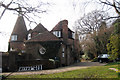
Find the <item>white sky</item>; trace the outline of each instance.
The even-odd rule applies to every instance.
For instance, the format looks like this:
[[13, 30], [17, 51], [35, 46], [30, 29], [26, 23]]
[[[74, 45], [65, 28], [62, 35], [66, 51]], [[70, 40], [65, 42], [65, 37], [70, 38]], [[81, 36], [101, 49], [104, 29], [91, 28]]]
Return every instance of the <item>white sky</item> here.
[[[39, 24], [39, 22], [43, 24], [45, 28], [46, 27], [49, 30], [51, 30], [58, 22], [62, 20], [67, 19], [69, 23], [68, 22], [68, 27], [72, 29], [73, 29], [72, 27], [74, 26], [74, 22], [80, 17], [82, 16], [84, 11], [83, 11], [82, 7], [86, 4], [83, 5], [84, 1], [88, 1], [86, 0], [44, 0], [42, 1], [48, 2], [52, 2], [54, 5], [48, 7], [48, 12], [44, 14], [39, 14], [41, 15], [41, 19], [37, 20], [38, 22]], [[17, 15], [15, 15], [10, 11], [6, 11], [6, 12], [0, 21], [0, 31], [5, 32], [2, 34], [0, 34], [0, 51], [7, 51], [8, 47], [8, 43], [10, 36], [11, 33], [15, 24], [17, 17]], [[94, 4], [92, 4], [87, 7], [85, 13], [86, 11], [89, 12], [97, 8], [98, 6]], [[75, 10], [72, 3], [76, 3], [77, 1], [77, 5], [74, 7], [76, 7]], [[27, 29], [31, 28], [27, 25]], [[33, 24], [32, 29], [36, 26], [34, 25]], [[33, 1], [35, 0], [31, 0]], [[27, 21], [25, 22], [27, 23]]]

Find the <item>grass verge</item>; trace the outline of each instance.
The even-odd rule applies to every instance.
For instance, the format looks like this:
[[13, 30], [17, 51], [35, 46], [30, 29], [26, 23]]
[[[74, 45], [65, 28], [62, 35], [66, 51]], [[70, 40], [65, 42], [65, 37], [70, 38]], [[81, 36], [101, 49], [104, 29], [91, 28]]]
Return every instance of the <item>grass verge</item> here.
[[118, 78], [120, 74], [119, 73], [109, 69], [110, 68], [114, 68], [119, 69], [120, 62], [116, 62], [118, 63], [110, 63], [104, 66], [100, 66], [90, 67], [85, 69], [81, 69], [70, 71], [58, 73], [52, 74], [43, 75], [39, 74], [31, 75], [12, 75], [7, 78], [85, 78], [83, 79], [92, 78]]

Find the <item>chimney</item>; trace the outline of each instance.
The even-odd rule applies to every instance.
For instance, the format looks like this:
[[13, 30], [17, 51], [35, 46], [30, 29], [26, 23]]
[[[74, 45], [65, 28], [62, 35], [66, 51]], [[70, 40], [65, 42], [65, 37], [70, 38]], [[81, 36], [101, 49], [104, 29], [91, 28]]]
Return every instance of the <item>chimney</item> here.
[[67, 20], [63, 20], [62, 22], [61, 20], [62, 28], [62, 34], [63, 40], [66, 44], [68, 41], [68, 21]]

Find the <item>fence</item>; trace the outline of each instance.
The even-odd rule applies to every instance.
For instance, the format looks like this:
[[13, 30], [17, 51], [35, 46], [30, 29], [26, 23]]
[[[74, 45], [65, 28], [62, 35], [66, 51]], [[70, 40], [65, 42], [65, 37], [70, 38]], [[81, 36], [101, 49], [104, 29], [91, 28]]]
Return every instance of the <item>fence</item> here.
[[17, 63], [16, 63], [18, 67], [18, 71], [24, 71], [31, 70], [29, 71], [35, 70], [39, 70], [52, 69], [57, 67], [59, 63], [47, 60], [30, 60], [28, 61], [17, 61]]
[[19, 67], [19, 70], [17, 71], [31, 71], [38, 70], [42, 70], [42, 65], [38, 65], [34, 66], [29, 66], [23, 67]]

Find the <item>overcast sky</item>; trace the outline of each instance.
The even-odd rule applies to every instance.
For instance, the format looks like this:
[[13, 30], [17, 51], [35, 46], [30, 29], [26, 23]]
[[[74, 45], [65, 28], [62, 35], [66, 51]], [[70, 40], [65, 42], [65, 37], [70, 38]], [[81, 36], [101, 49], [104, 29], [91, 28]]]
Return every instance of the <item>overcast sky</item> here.
[[[37, 23], [40, 23], [44, 25], [44, 27], [46, 27], [49, 31], [60, 21], [65, 19], [68, 20], [69, 24], [68, 22], [68, 27], [73, 30], [74, 22], [83, 15], [84, 12], [86, 13], [98, 8], [99, 6], [94, 4], [94, 3], [89, 5], [86, 9], [85, 11], [83, 10], [83, 6], [85, 6], [84, 2], [88, 0], [43, 0], [44, 2], [48, 2], [52, 3], [52, 5], [47, 7], [48, 11], [47, 13], [41, 14], [40, 13], [41, 17], [39, 20], [37, 18]], [[0, 51], [7, 51], [8, 47], [8, 43], [10, 36], [11, 33], [15, 24], [16, 20], [18, 16], [19, 15], [14, 15], [13, 12], [9, 11], [5, 11], [7, 12], [5, 13], [0, 21], [0, 31], [5, 32], [2, 34], [0, 34]], [[26, 20], [27, 29], [30, 29], [30, 26], [29, 28], [28, 23]], [[31, 27], [32, 29], [37, 25], [32, 25]], [[7, 2], [9, 0], [6, 0]], [[0, 1], [5, 1], [3, 0]], [[35, 0], [31, 0], [33, 1]]]

